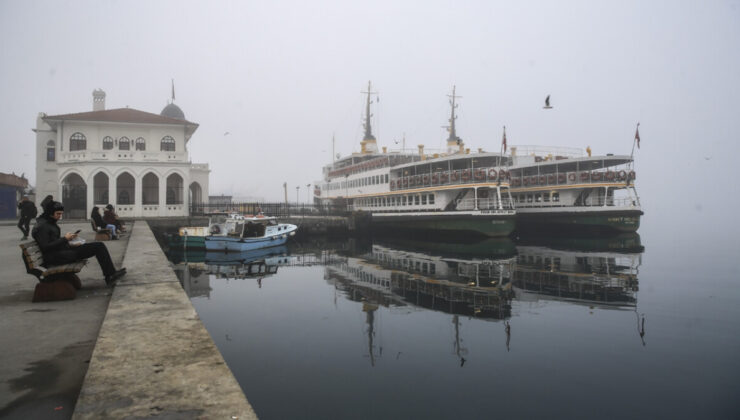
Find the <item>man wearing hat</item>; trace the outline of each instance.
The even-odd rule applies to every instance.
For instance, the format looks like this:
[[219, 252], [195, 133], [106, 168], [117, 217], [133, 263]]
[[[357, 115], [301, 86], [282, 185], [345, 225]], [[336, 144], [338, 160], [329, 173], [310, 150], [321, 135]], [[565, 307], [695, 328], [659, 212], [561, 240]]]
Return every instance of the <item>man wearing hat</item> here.
[[28, 235], [30, 231], [30, 223], [31, 219], [35, 217], [37, 213], [37, 210], [35, 204], [29, 200], [28, 196], [24, 195], [22, 199], [17, 206], [20, 211], [20, 218], [17, 227], [22, 231], [23, 235], [22, 240], [28, 239]]
[[125, 268], [116, 270], [106, 246], [100, 242], [84, 243], [84, 244], [69, 242], [77, 237], [77, 233], [69, 232], [62, 236], [57, 222], [63, 218], [64, 206], [58, 201], [49, 201], [44, 209], [44, 213], [37, 219], [37, 223], [33, 230], [32, 235], [40, 247], [45, 263], [52, 265], [58, 265], [71, 263], [95, 256], [104, 274], [106, 284], [110, 286], [114, 285], [116, 281], [126, 273]]

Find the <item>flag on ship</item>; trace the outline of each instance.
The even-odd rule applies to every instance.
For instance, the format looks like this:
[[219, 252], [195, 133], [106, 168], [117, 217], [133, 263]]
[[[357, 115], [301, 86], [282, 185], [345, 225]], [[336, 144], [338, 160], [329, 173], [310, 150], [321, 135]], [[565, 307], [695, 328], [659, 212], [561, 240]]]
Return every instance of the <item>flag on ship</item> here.
[[172, 79], [172, 101], [176, 100], [175, 99], [175, 92], [174, 83], [174, 79]]
[[635, 135], [635, 139], [638, 149], [640, 148], [640, 141], [639, 128], [639, 124], [638, 122]]
[[504, 153], [506, 152], [507, 148], [507, 140], [506, 138], [505, 125], [503, 129], [503, 133], [502, 144]]

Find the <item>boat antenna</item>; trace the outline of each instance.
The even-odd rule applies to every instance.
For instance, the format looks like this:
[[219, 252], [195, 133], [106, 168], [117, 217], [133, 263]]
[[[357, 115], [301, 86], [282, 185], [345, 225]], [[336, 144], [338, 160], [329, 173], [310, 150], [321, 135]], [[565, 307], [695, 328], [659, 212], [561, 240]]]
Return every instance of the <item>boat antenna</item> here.
[[368, 91], [360, 92], [367, 95], [366, 99], [365, 120], [363, 125], [364, 129], [364, 137], [361, 143], [361, 153], [370, 153], [377, 152], [376, 137], [372, 134], [371, 121], [371, 117], [374, 115], [370, 113], [371, 97], [372, 94], [377, 94], [377, 92], [373, 92], [371, 88], [371, 81], [368, 81]]
[[462, 97], [455, 94], [456, 90], [456, 86], [453, 85], [452, 95], [447, 95], [450, 99], [451, 111], [451, 115], [449, 121], [450, 126], [443, 126], [448, 129], [449, 135], [447, 141], [448, 151], [451, 152], [451, 148], [457, 146], [458, 150], [462, 150], [463, 144], [462, 139], [457, 136], [455, 122], [457, 118], [455, 111], [458, 106], [456, 103], [456, 99]]
[[333, 133], [332, 138], [332, 161], [334, 164], [335, 160], [335, 133]]

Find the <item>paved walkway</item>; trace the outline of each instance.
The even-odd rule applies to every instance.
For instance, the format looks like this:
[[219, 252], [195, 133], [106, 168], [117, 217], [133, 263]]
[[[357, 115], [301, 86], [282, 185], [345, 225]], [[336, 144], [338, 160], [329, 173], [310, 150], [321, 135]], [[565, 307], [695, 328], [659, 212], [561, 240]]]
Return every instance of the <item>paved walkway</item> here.
[[[123, 240], [106, 242], [117, 267], [122, 261], [128, 272], [112, 290], [106, 287], [99, 267], [93, 258], [81, 274], [83, 288], [72, 302], [30, 303], [37, 280], [26, 273], [20, 255], [20, 233], [15, 226], [0, 226], [0, 263], [5, 268], [0, 274], [0, 418], [44, 419], [165, 418], [202, 418], [255, 419], [255, 414], [191, 304], [145, 221], [137, 221], [132, 227], [130, 237]], [[70, 223], [63, 226], [62, 231], [82, 229], [85, 240], [91, 240], [93, 235], [87, 223]]]
[[[80, 274], [83, 288], [77, 292], [77, 299], [70, 301], [39, 303], [30, 302], [38, 279], [26, 273], [19, 246], [21, 233], [14, 225], [0, 226], [0, 332], [0, 418], [21, 419], [70, 418], [72, 414], [109, 302], [112, 290], [105, 285], [102, 273], [94, 257]], [[105, 242], [116, 266], [120, 266], [129, 237], [124, 236], [122, 240]], [[88, 222], [62, 223], [62, 232], [82, 229], [81, 236], [89, 242], [95, 238]]]

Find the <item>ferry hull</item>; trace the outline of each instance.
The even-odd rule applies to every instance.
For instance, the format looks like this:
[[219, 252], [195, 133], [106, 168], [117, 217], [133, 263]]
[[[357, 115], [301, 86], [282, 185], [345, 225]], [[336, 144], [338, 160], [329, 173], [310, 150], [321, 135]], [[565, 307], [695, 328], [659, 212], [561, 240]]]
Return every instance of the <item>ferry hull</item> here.
[[276, 236], [263, 238], [247, 239], [219, 236], [213, 236], [205, 237], [205, 247], [207, 251], [238, 252], [249, 251], [258, 249], [284, 245], [287, 241], [289, 235], [286, 234]]
[[621, 210], [619, 211], [571, 212], [527, 213], [521, 211], [517, 213], [517, 230], [524, 232], [536, 232], [549, 231], [564, 232], [614, 233], [637, 232], [643, 212], [639, 210]]
[[437, 215], [433, 214], [425, 215], [414, 214], [416, 215], [372, 216], [372, 228], [384, 231], [417, 231], [432, 232], [445, 235], [475, 235], [487, 237], [507, 237], [514, 231], [516, 222], [515, 215]]

